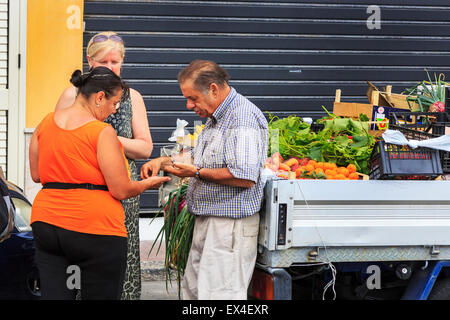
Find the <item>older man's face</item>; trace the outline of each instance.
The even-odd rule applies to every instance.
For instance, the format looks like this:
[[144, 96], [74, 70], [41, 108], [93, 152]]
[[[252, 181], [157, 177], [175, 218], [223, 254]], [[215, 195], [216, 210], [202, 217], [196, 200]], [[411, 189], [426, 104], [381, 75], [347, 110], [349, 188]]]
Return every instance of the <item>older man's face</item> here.
[[189, 79], [180, 84], [180, 87], [183, 95], [187, 100], [186, 106], [188, 110], [192, 110], [201, 117], [210, 117], [214, 112], [217, 108], [219, 104], [214, 97], [211, 91], [203, 92], [196, 90], [192, 80]]

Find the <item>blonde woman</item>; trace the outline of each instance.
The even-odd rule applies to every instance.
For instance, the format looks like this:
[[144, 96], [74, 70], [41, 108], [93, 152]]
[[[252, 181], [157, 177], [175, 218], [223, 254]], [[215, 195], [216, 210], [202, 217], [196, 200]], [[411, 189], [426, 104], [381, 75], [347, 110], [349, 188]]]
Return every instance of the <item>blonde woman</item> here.
[[[116, 113], [109, 116], [105, 121], [113, 126], [122, 145], [130, 167], [133, 180], [138, 180], [137, 170], [135, 160], [140, 159], [148, 159], [151, 154], [153, 147], [144, 101], [140, 93], [130, 87], [130, 94], [128, 98], [121, 101]], [[127, 265], [122, 296], [122, 300], [140, 300], [141, 288], [140, 251], [139, 228], [139, 196], [121, 201], [125, 212], [125, 223], [128, 234], [128, 244]], [[101, 66], [107, 67], [119, 76], [125, 55], [124, 43], [121, 37], [114, 32], [103, 32], [93, 36], [88, 43], [86, 50], [87, 60], [90, 68]], [[77, 89], [72, 85], [64, 91], [56, 105], [56, 110], [67, 108], [75, 101], [77, 94]]]

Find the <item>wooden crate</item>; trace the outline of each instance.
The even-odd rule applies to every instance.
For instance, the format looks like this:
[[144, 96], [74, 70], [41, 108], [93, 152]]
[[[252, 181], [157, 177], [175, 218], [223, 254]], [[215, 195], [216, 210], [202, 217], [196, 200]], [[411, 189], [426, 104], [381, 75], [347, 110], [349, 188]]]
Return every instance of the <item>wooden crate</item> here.
[[[379, 123], [372, 119], [373, 114], [373, 110], [374, 104], [351, 103], [347, 102], [341, 102], [341, 90], [337, 88], [335, 97], [335, 101], [333, 105], [333, 113], [338, 116], [344, 117], [351, 118], [355, 120], [359, 120], [359, 115], [362, 113], [367, 115], [369, 125], [375, 124]], [[384, 132], [384, 130], [374, 130], [370, 129], [368, 133], [375, 137], [380, 137]], [[371, 102], [374, 102], [378, 103], [380, 95], [378, 91], [373, 91], [371, 99], [370, 98]]]
[[[411, 111], [417, 111], [420, 109], [418, 104], [413, 101], [409, 101], [409, 105], [407, 99], [407, 95], [392, 93], [392, 86], [390, 85], [386, 86], [385, 91], [381, 91], [368, 81], [367, 80], [368, 86], [367, 92], [366, 94], [368, 99], [371, 104], [378, 106], [390, 106], [390, 107], [403, 109]], [[410, 97], [415, 97], [414, 95]]]
[[371, 117], [372, 119], [373, 104], [352, 103], [350, 102], [341, 102], [341, 90], [337, 88], [336, 92], [335, 99], [333, 106], [333, 113], [338, 116], [346, 117], [356, 119], [358, 119], [361, 113], [366, 114], [370, 121]]

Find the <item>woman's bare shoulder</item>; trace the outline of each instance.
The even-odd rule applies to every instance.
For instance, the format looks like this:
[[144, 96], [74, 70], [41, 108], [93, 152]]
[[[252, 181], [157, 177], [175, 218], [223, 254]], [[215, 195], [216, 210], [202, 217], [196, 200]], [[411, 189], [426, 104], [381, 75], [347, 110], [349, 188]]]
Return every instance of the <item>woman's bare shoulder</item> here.
[[71, 87], [66, 88], [61, 95], [56, 105], [55, 110], [59, 110], [64, 109], [70, 106], [74, 103], [75, 100], [77, 95], [77, 91], [75, 87], [71, 85]]
[[139, 91], [136, 90], [132, 88], [130, 88], [130, 96], [132, 100], [143, 99], [142, 96]]

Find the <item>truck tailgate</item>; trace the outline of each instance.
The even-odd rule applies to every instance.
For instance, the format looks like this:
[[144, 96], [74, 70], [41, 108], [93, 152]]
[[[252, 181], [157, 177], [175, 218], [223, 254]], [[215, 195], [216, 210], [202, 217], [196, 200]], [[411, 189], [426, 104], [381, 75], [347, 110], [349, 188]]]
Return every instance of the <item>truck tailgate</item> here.
[[[335, 180], [268, 180], [265, 189], [265, 200], [261, 216], [259, 245], [266, 250], [291, 250], [309, 248], [325, 248], [331, 253], [337, 250], [343, 253], [346, 248], [350, 250], [402, 250], [406, 252], [417, 247], [430, 248], [441, 246], [450, 246], [450, 181], [413, 181], [381, 180], [357, 181]], [[364, 252], [358, 252], [359, 256]]]

